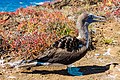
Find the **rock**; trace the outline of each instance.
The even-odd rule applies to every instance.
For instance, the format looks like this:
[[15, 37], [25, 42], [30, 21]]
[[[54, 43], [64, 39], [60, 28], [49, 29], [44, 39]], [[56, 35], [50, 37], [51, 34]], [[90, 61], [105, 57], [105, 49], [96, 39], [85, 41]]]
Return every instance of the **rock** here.
[[13, 79], [17, 78], [14, 76], [8, 76], [7, 78]]
[[2, 45], [3, 39], [3, 38], [0, 34], [0, 45]]
[[111, 64], [109, 70], [113, 70], [116, 66], [115, 64]]
[[116, 78], [119, 78], [120, 76], [119, 77], [120, 71], [120, 65], [116, 63], [114, 63], [109, 66], [109, 70], [107, 72], [108, 77], [112, 78], [111, 79], [111, 80], [116, 79], [114, 80], [119, 80]]
[[110, 51], [111, 49], [109, 47], [108, 50], [102, 55], [106, 56], [104, 55], [110, 55]]
[[2, 47], [3, 39], [3, 38], [0, 34], [0, 55], [3, 51], [3, 45]]
[[8, 15], [4, 15], [3, 18], [3, 20], [7, 20], [11, 17]]

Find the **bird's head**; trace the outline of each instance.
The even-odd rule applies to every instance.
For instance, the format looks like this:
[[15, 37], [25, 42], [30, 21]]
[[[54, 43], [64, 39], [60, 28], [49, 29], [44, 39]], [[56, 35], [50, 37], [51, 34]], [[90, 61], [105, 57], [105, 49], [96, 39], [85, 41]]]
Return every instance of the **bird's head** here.
[[84, 21], [90, 24], [90, 23], [95, 22], [104, 22], [105, 20], [105, 18], [100, 16], [96, 16], [96, 15], [89, 13], [91, 14], [87, 14], [86, 12], [86, 15], [84, 19], [82, 20]]
[[[88, 44], [89, 42], [89, 38], [88, 40], [89, 36], [88, 38], [89, 33], [88, 29], [88, 25], [94, 22], [102, 22], [106, 21], [104, 17], [93, 15], [95, 14], [87, 13], [83, 13], [78, 17], [76, 25], [77, 30], [78, 28], [79, 34], [77, 38], [80, 39], [84, 38], [85, 39], [86, 37], [87, 41], [87, 42]], [[87, 43], [87, 47], [88, 47], [88, 45]]]
[[81, 27], [85, 25], [83, 24], [87, 24], [88, 25], [94, 22], [102, 22], [106, 21], [105, 18], [106, 17], [97, 16], [91, 13], [82, 13], [78, 18], [77, 23], [77, 27], [80, 27], [81, 25]]

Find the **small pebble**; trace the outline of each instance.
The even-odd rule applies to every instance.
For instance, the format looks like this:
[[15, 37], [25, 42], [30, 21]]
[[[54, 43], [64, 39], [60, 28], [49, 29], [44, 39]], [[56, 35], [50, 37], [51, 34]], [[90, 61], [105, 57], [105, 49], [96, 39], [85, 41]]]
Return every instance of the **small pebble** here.
[[96, 53], [95, 56], [100, 56], [100, 54], [98, 53]]
[[108, 48], [107, 52], [106, 52], [102, 55], [110, 55], [110, 50], [112, 49]]
[[14, 76], [8, 76], [8, 78], [12, 78], [10, 79], [17, 78]]

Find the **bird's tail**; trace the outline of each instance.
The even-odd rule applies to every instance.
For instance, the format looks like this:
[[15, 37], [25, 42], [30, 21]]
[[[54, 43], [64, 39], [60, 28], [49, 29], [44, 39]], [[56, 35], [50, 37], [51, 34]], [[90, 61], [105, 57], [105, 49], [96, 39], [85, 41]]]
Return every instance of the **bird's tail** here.
[[41, 66], [46, 66], [50, 64], [51, 63], [45, 62], [41, 62], [36, 59], [32, 60], [24, 60], [18, 65], [14, 67], [20, 68], [24, 67], [28, 67]]
[[26, 60], [22, 59], [24, 60], [13, 61], [15, 62], [11, 61], [13, 62], [5, 62], [5, 60], [0, 60], [0, 65], [1, 67], [14, 68], [19, 68], [28, 67], [41, 66], [45, 66], [51, 64], [47, 62], [38, 61], [38, 59]]
[[24, 63], [21, 64], [14, 67], [20, 68], [24, 67], [28, 67], [41, 66], [43, 64], [41, 63], [36, 61], [36, 62]]

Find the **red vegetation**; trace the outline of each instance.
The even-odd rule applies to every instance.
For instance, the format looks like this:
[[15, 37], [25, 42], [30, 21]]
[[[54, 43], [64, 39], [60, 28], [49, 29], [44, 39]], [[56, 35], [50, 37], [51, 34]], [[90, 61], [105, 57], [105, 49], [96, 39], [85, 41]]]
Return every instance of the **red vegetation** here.
[[[75, 30], [75, 26], [74, 21], [69, 20], [68, 18], [64, 16], [61, 12], [53, 10], [49, 11], [45, 10], [41, 10], [37, 11], [33, 9], [27, 8], [21, 8], [16, 11], [17, 12], [5, 13], [0, 13], [0, 17], [2, 17], [0, 21], [0, 25], [1, 25], [5, 26], [3, 27], [2, 31], [4, 32], [3, 35], [6, 39], [8, 43], [11, 47], [10, 50], [14, 51], [14, 53], [21, 54], [30, 54], [35, 53], [42, 52], [46, 49], [57, 40], [62, 37], [66, 35], [76, 35]], [[9, 16], [9, 18], [5, 20], [3, 20], [3, 15], [8, 16]], [[9, 30], [4, 30], [7, 28]], [[3, 24], [4, 22], [4, 25]]]

